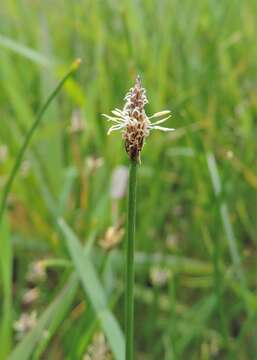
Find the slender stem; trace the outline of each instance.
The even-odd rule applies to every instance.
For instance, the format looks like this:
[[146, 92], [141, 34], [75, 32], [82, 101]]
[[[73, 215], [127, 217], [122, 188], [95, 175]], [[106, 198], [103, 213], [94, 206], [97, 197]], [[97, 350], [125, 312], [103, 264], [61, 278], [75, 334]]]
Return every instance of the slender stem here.
[[125, 295], [125, 318], [126, 340], [126, 360], [133, 360], [134, 354], [134, 293], [133, 289], [134, 285], [134, 245], [135, 231], [136, 209], [136, 188], [137, 172], [138, 162], [131, 160], [130, 170], [129, 175], [129, 184], [128, 207], [127, 237], [126, 250], [126, 271], [125, 284], [126, 288]]
[[35, 131], [38, 127], [42, 119], [45, 112], [49, 106], [52, 101], [59, 92], [68, 78], [76, 71], [80, 64], [80, 59], [76, 59], [71, 66], [68, 72], [62, 79], [50, 95], [38, 113], [31, 127], [28, 132], [16, 158], [15, 162], [4, 189], [3, 194], [1, 201], [0, 208], [0, 225], [4, 213], [8, 196], [15, 178], [18, 171], [22, 162], [23, 157], [26, 150]]

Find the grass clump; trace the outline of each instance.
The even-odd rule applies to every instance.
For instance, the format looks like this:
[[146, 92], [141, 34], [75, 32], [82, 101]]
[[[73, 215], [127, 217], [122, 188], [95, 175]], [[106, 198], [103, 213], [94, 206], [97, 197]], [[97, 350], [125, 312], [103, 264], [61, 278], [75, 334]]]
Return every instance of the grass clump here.
[[[215, 1], [140, 1], [72, 2], [57, 0], [53, 6], [42, 3], [3, 0], [1, 4], [0, 41], [0, 100], [1, 116], [0, 143], [0, 196], [2, 196], [20, 149], [34, 120], [34, 115], [65, 73], [67, 66], [74, 58], [81, 57], [84, 65], [66, 83], [62, 91], [51, 105], [25, 153], [8, 196], [5, 213], [1, 223], [0, 281], [1, 329], [0, 357], [16, 355], [18, 349], [28, 349], [25, 358], [82, 358], [89, 353], [97, 333], [102, 333], [110, 351], [117, 354], [124, 344], [107, 337], [108, 319], [122, 330], [124, 310], [123, 296], [124, 288], [122, 247], [126, 236], [119, 239], [121, 245], [103, 249], [100, 241], [119, 229], [120, 234], [125, 234], [126, 195], [114, 199], [109, 189], [117, 164], [127, 166], [127, 155], [117, 133], [107, 137], [107, 125], [100, 115], [121, 103], [120, 97], [140, 73], [149, 92], [149, 114], [164, 108], [172, 109], [172, 126], [177, 130], [164, 135], [155, 130], [147, 140], [138, 177], [138, 189], [135, 266], [135, 357], [151, 359], [255, 358], [257, 353], [255, 337], [256, 311], [256, 191], [257, 187], [256, 168], [256, 19], [257, 9], [255, 0], [241, 2]], [[92, 269], [104, 299], [102, 311], [96, 310], [92, 298], [92, 283], [83, 284], [83, 271], [74, 260], [72, 243], [83, 257], [80, 262]], [[13, 325], [21, 319], [24, 312], [29, 314], [37, 313], [35, 328], [24, 335], [19, 343]], [[43, 262], [45, 277], [35, 283], [28, 279], [31, 264]], [[27, 306], [22, 302], [32, 285], [39, 297]], [[70, 243], [70, 230], [76, 239]]]

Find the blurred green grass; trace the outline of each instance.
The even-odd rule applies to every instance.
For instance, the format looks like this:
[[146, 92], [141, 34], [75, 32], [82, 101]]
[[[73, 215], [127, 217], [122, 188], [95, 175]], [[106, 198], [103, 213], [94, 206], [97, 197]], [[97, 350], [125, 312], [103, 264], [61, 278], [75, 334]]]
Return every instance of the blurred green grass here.
[[[83, 244], [90, 249], [90, 258], [99, 277], [115, 318], [123, 325], [123, 291], [122, 242], [119, 248], [107, 252], [98, 245], [108, 229], [125, 220], [126, 198], [112, 199], [110, 192], [112, 175], [115, 168], [128, 163], [120, 135], [106, 136], [107, 125], [100, 115], [122, 105], [125, 92], [132, 86], [137, 72], [141, 75], [149, 97], [148, 113], [171, 108], [173, 116], [167, 125], [178, 129], [173, 134], [152, 133], [144, 147], [139, 175], [137, 230], [136, 346], [138, 359], [254, 359], [257, 355], [255, 336], [257, 308], [256, 281], [256, 192], [257, 186], [256, 163], [257, 69], [256, 30], [257, 3], [253, 0], [241, 1], [159, 1], [59, 1], [3, 0], [0, 11], [0, 100], [1, 118], [0, 141], [0, 194], [36, 112], [75, 57], [81, 57], [83, 63], [78, 73], [67, 85], [46, 114], [42, 125], [33, 139], [8, 201], [8, 211], [0, 231], [3, 249], [0, 253], [1, 357], [14, 350], [18, 341], [13, 325], [24, 312], [37, 311], [39, 329], [33, 343], [33, 331], [21, 340], [31, 345], [31, 358], [66, 359], [83, 358], [93, 341], [95, 332], [104, 329], [90, 297], [69, 273], [78, 268], [68, 253], [65, 240], [56, 223], [57, 217], [64, 217]], [[33, 261], [52, 258], [44, 281], [34, 283], [27, 280], [27, 272]], [[38, 288], [40, 296], [33, 304], [24, 305], [23, 296], [31, 286]], [[60, 259], [69, 260], [70, 266], [57, 266]], [[85, 130], [76, 132], [76, 119]]]

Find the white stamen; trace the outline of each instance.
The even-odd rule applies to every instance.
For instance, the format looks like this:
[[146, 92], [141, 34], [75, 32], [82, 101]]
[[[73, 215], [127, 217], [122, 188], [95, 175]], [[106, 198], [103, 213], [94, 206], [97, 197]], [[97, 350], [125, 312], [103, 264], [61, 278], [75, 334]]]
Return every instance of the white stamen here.
[[125, 127], [125, 125], [121, 124], [123, 125], [115, 125], [113, 126], [109, 129], [107, 134], [109, 135], [112, 131], [120, 130], [121, 129]]
[[167, 128], [159, 126], [153, 125], [154, 126], [150, 125], [149, 128], [151, 129], [155, 129], [167, 132], [169, 131], [173, 131], [176, 129], [172, 128]]
[[107, 121], [112, 121], [118, 123], [122, 123], [123, 121], [123, 119], [122, 118], [118, 118], [106, 115], [107, 114], [103, 114], [101, 115], [107, 118]]
[[116, 111], [118, 110], [113, 110], [112, 113], [117, 116], [119, 117], [123, 116], [123, 113], [121, 112]]
[[124, 112], [121, 110], [117, 108], [115, 108], [115, 112], [116, 110], [119, 114], [120, 113], [121, 116], [124, 116]]
[[157, 118], [162, 116], [165, 115], [170, 114], [170, 110], [166, 110], [162, 111], [155, 113], [151, 116], [150, 115], [149, 119], [153, 118]]
[[169, 119], [171, 116], [170, 114], [169, 116], [163, 119], [157, 121], [151, 124], [154, 125], [161, 124], [162, 123]]

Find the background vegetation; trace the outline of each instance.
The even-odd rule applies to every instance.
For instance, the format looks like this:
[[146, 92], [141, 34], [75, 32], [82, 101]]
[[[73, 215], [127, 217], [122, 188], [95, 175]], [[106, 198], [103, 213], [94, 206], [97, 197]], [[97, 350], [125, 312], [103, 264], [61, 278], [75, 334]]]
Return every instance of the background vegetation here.
[[[257, 2], [253, 0], [242, 1], [116, 0], [39, 1], [25, 0], [2, 0], [0, 10], [0, 195], [25, 137], [39, 108], [74, 59], [80, 57], [84, 63], [51, 105], [27, 152], [8, 200], [8, 208], [0, 229], [0, 305], [0, 358], [5, 359], [10, 352], [11, 359], [107, 359], [109, 350], [119, 358], [122, 348], [123, 307], [123, 256], [126, 198], [123, 190], [128, 162], [119, 133], [107, 137], [108, 123], [100, 116], [116, 107], [122, 107], [124, 94], [132, 86], [137, 73], [141, 74], [149, 98], [148, 113], [171, 108], [173, 116], [166, 125], [177, 128], [176, 132], [168, 134], [153, 132], [143, 151], [139, 177], [136, 246], [136, 359], [257, 359], [256, 326], [257, 307], [256, 280], [256, 199], [257, 180], [256, 169], [257, 63], [256, 32]], [[96, 358], [96, 348], [103, 353]]]

